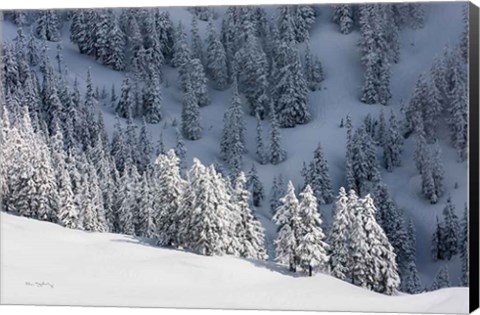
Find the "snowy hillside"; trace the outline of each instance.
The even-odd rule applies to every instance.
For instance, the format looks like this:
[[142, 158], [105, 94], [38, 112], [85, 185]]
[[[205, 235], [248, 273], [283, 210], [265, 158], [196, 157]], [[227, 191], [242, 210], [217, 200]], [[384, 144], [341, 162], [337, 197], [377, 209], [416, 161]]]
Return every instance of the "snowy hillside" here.
[[[401, 164], [387, 171], [383, 161], [384, 147], [377, 145], [379, 140], [368, 137], [374, 161], [378, 162], [378, 177], [375, 179], [384, 184], [399, 211], [389, 229], [408, 231], [410, 234], [406, 239], [388, 240], [392, 243], [415, 244], [410, 256], [398, 258], [413, 264], [414, 275], [418, 268], [419, 284], [412, 292], [435, 290], [440, 268], [446, 268], [450, 281], [443, 281], [442, 286], [453, 286], [448, 289], [408, 296], [401, 293], [392, 297], [376, 294], [323, 274], [320, 272], [311, 278], [288, 272], [288, 268], [275, 264], [275, 240], [279, 231], [270, 208], [273, 183], [281, 175], [285, 184], [291, 180], [298, 195], [304, 188], [302, 165], [313, 161], [314, 151], [320, 143], [327, 166], [333, 195], [337, 197], [340, 188], [348, 185], [347, 116], [351, 118], [352, 130], [361, 130], [367, 115], [377, 120], [382, 112], [388, 121], [393, 112], [399, 125], [415, 122], [414, 118], [405, 116], [405, 105], [409, 104], [416, 90], [417, 79], [424, 74], [430, 81], [431, 69], [437, 56], [449, 61], [444, 53], [446, 47], [458, 47], [463, 30], [463, 3], [427, 3], [422, 7], [425, 9], [425, 22], [422, 28], [398, 26], [399, 61], [391, 64], [390, 86], [391, 97], [386, 106], [362, 102], [362, 87], [365, 81], [365, 57], [358, 43], [366, 36], [357, 24], [349, 34], [341, 34], [338, 25], [332, 21], [333, 8], [328, 5], [313, 6], [316, 17], [309, 31], [309, 48], [321, 63], [325, 78], [317, 91], [308, 91], [308, 111], [312, 119], [293, 128], [280, 128], [281, 147], [286, 150], [286, 161], [262, 164], [256, 155], [257, 139], [257, 118], [248, 114], [248, 95], [240, 88], [241, 113], [245, 125], [245, 153], [241, 150], [242, 169], [246, 174], [254, 164], [266, 196], [258, 206], [249, 205], [265, 229], [265, 250], [262, 235], [261, 257], [266, 249], [269, 258], [266, 262], [227, 257], [205, 257], [183, 251], [154, 247], [153, 244], [142, 243], [141, 238], [121, 234], [144, 235], [138, 232], [138, 212], [150, 211], [145, 222], [159, 221], [155, 231], [146, 231], [156, 237], [171, 227], [167, 224], [175, 219], [162, 214], [167, 206], [182, 223], [176, 225], [188, 230], [183, 224], [192, 221], [185, 212], [197, 210], [188, 206], [192, 200], [204, 200], [194, 194], [203, 194], [203, 176], [218, 171], [198, 168], [187, 172], [197, 158], [205, 165], [214, 165], [228, 173], [230, 161], [222, 161], [220, 146], [223, 130], [229, 130], [227, 123], [224, 127], [224, 114], [231, 105], [235, 90], [229, 86], [225, 91], [213, 88], [213, 79], [209, 78], [207, 85], [210, 104], [197, 107], [202, 128], [200, 139], [189, 140], [177, 131], [182, 126], [182, 113], [190, 90], [179, 85], [185, 84], [181, 70], [192, 69], [192, 60], [175, 68], [168, 62], [159, 66], [161, 76], [161, 122], [146, 124], [154, 152], [146, 154], [150, 169], [139, 170], [136, 174], [127, 166], [122, 169], [113, 153], [120, 128], [116, 125], [117, 105], [123, 91], [122, 83], [139, 74], [127, 75], [125, 71], [115, 71], [100, 63], [99, 58], [80, 53], [78, 43], [71, 42], [71, 26], [79, 15], [57, 14], [64, 19], [58, 41], [38, 41], [39, 54], [42, 59], [42, 44], [51, 64], [50, 74], [42, 63], [30, 66], [35, 74], [25, 87], [18, 84], [7, 100], [7, 108], [25, 101], [20, 94], [35, 84], [38, 108], [29, 104], [30, 116], [33, 111], [45, 111], [45, 126], [33, 120], [31, 128], [39, 138], [30, 137], [29, 132], [19, 131], [20, 139], [24, 135], [26, 145], [39, 150], [50, 151], [39, 157], [25, 149], [24, 151], [15, 149], [17, 133], [12, 132], [17, 126], [4, 132], [10, 136], [10, 169], [20, 168], [13, 160], [51, 161], [50, 175], [61, 190], [63, 181], [69, 182], [72, 198], [69, 200], [73, 210], [77, 206], [78, 216], [70, 214], [62, 216], [72, 228], [116, 232], [106, 234], [70, 230], [51, 224], [2, 213], [2, 303], [83, 304], [93, 305], [183, 306], [184, 307], [275, 308], [276, 309], [335, 310], [356, 310], [357, 311], [467, 312], [467, 288], [456, 288], [462, 284], [461, 277], [466, 275], [462, 265], [466, 250], [456, 249], [464, 246], [465, 232], [459, 226], [468, 199], [467, 160], [458, 160], [458, 148], [453, 148], [448, 103], [441, 114], [437, 114], [426, 156], [433, 156], [426, 162], [430, 169], [440, 164], [443, 166], [443, 193], [433, 202], [426, 197], [423, 185], [428, 171], [420, 174], [416, 157], [418, 136], [417, 125], [410, 132], [416, 131], [406, 139], [400, 156]], [[51, 117], [50, 90], [59, 89], [58, 98], [65, 97], [75, 103], [75, 81], [78, 80], [78, 112], [85, 110], [86, 123], [72, 133], [68, 119], [71, 111], [62, 116], [66, 122], [60, 122], [66, 145], [68, 137], [86, 138], [83, 132], [91, 128], [103, 133], [94, 121], [96, 112], [102, 113], [108, 139], [77, 141], [74, 151], [57, 144], [58, 139], [53, 123], [63, 118]], [[453, 209], [457, 231], [454, 257], [432, 259], [432, 236], [436, 230], [437, 218], [441, 220], [448, 216], [443, 209]], [[42, 217], [40, 210], [26, 205], [22, 197], [31, 182], [25, 184], [20, 174], [18, 184], [12, 180], [8, 201], [19, 214], [69, 226], [57, 218], [57, 212], [69, 212], [64, 209], [53, 209]], [[177, 25], [184, 26], [186, 46], [193, 47], [192, 14], [187, 8], [171, 7], [161, 9], [167, 12], [175, 29], [173, 36], [181, 42], [182, 34]], [[185, 143], [186, 167], [181, 171], [164, 154], [155, 167], [153, 164], [157, 144], [163, 141], [166, 150], [178, 148], [179, 139]], [[12, 56], [15, 49], [18, 27], [10, 16], [0, 23], [1, 34]], [[336, 205], [334, 199], [318, 207], [323, 221], [321, 226], [328, 239]], [[140, 114], [133, 118], [134, 129], [125, 118], [119, 118], [128, 144], [131, 129], [139, 142], [137, 135], [143, 120]], [[223, 183], [217, 187], [230, 206], [237, 199], [237, 188]], [[263, 7], [265, 21], [275, 30], [279, 8], [272, 6]], [[204, 54], [207, 49], [205, 42], [210, 39], [209, 22], [198, 19], [198, 33], [203, 43]], [[268, 148], [274, 119], [268, 117], [260, 122], [263, 132], [262, 137]], [[221, 34], [223, 18], [229, 15], [226, 7], [214, 7], [218, 16], [212, 23], [217, 33]], [[105, 222], [86, 228], [86, 209], [98, 207], [94, 216], [102, 217]], [[268, 58], [276, 60], [273, 52], [288, 40], [270, 43], [264, 38], [260, 50], [270, 50]], [[298, 53], [297, 65], [305, 63], [306, 41], [297, 44], [293, 39], [290, 43]], [[128, 19], [145, 13], [116, 9], [109, 12], [116, 24], [124, 12]], [[178, 175], [165, 197], [158, 191], [164, 188], [165, 173]], [[56, 13], [41, 13], [36, 22], [22, 29], [28, 39], [43, 18]], [[12, 125], [25, 126], [18, 108], [11, 111]], [[276, 87], [274, 66], [271, 66], [267, 86], [272, 95]], [[61, 45], [61, 63], [67, 69], [62, 75], [57, 72], [57, 46]], [[145, 75], [136, 83], [143, 87], [158, 78]], [[95, 88], [101, 91], [103, 88], [108, 96], [100, 99], [99, 95], [88, 97]], [[143, 143], [130, 143], [125, 146], [134, 153]], [[459, 78], [463, 60], [451, 67]], [[32, 283], [53, 283], [54, 289]], [[113, 86], [117, 100], [112, 102], [110, 92]], [[178, 245], [181, 241], [166, 241], [164, 245]], [[0, 175], [16, 172], [0, 168]], [[376, 198], [380, 185], [370, 192]], [[201, 169], [193, 180], [184, 174], [191, 175]], [[129, 231], [120, 226], [127, 220]], [[243, 30], [233, 29], [239, 38]], [[40, 139], [40, 148], [31, 139]], [[249, 46], [238, 39], [240, 47]], [[144, 98], [135, 106], [144, 106]], [[348, 305], [341, 301], [348, 295]], [[88, 108], [87, 97], [94, 106]], [[287, 191], [275, 198], [276, 203]], [[126, 56], [132, 47], [125, 47]], [[357, 206], [355, 203], [350, 210], [353, 213]], [[204, 217], [194, 217], [203, 223]], [[194, 187], [195, 178], [201, 183]], [[91, 83], [87, 77], [87, 70], [91, 76]], [[439, 148], [438, 156], [432, 148]], [[429, 129], [422, 124], [418, 129]]]
[[[312, 278], [294, 277], [285, 273], [283, 268], [269, 262], [265, 263], [229, 257], [209, 257], [151, 246], [137, 238], [113, 234], [91, 233], [66, 229], [57, 225], [1, 213], [2, 263], [2, 303], [9, 304], [145, 306], [212, 308], [272, 309], [293, 310], [327, 310], [371, 312], [468, 313], [468, 290], [464, 288], [452, 288], [416, 295], [386, 296], [356, 287], [329, 276], [317, 275]], [[348, 295], [348, 304], [344, 301]]]

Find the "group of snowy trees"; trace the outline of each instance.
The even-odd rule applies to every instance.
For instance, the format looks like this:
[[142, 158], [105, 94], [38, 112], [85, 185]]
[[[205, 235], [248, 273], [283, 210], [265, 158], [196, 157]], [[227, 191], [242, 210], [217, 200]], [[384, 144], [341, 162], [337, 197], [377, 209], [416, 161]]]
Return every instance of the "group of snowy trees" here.
[[328, 241], [330, 248], [330, 266], [332, 275], [340, 279], [349, 281], [356, 285], [387, 294], [392, 294], [398, 289], [400, 282], [395, 252], [384, 231], [377, 222], [375, 217], [377, 209], [371, 196], [369, 195], [362, 199], [352, 189], [347, 196], [345, 188], [341, 187], [337, 200], [333, 222], [330, 231]]
[[[362, 56], [362, 62], [364, 66], [364, 82], [362, 90], [361, 101], [367, 104], [378, 104], [386, 105], [391, 97], [390, 87], [391, 63], [398, 63], [400, 56], [400, 52], [399, 31], [402, 26], [407, 24], [414, 28], [418, 28], [423, 26], [424, 14], [421, 4], [365, 4], [358, 7], [358, 23], [361, 34], [359, 45]], [[334, 11], [334, 19], [340, 26], [342, 33], [348, 33], [352, 27], [353, 7], [350, 5], [339, 5]]]
[[461, 225], [457, 216], [455, 207], [449, 197], [446, 202], [443, 212], [443, 221], [439, 221], [437, 216], [436, 227], [432, 239], [432, 255], [434, 260], [449, 260], [454, 256], [458, 254], [462, 254], [462, 258], [468, 251], [467, 245], [468, 239], [468, 229], [466, 211]]
[[[393, 18], [396, 28], [401, 28], [407, 26], [413, 29], [418, 29], [424, 26], [425, 14], [423, 4], [419, 3], [394, 3], [390, 4], [382, 4], [389, 7], [387, 10], [388, 14], [392, 14], [389, 18]], [[339, 27], [340, 32], [343, 34], [349, 34], [356, 26], [360, 26], [361, 12], [360, 12], [362, 5], [348, 4], [340, 4], [334, 6], [333, 9], [332, 19]]]
[[416, 132], [417, 137], [422, 136], [427, 143], [431, 144], [436, 141], [437, 128], [444, 119], [450, 130], [452, 145], [457, 151], [459, 161], [464, 161], [467, 159], [468, 139], [468, 100], [467, 73], [465, 60], [461, 56], [461, 49], [447, 49], [446, 49], [441, 57], [436, 58], [432, 66], [429, 77], [422, 75], [418, 78], [414, 92], [409, 103], [405, 106], [406, 130], [407, 134], [412, 132]]

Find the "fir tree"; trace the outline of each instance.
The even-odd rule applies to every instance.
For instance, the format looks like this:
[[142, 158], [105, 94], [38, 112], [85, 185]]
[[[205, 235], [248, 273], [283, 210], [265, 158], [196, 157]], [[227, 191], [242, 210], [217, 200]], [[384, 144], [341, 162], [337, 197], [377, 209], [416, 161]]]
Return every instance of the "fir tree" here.
[[348, 4], [340, 4], [334, 6], [333, 17], [333, 21], [339, 25], [340, 31], [343, 34], [349, 34], [353, 28], [354, 22], [353, 6]]
[[311, 91], [315, 91], [320, 89], [320, 84], [324, 79], [323, 67], [317, 56], [313, 55], [310, 49], [310, 43], [307, 39], [304, 61], [304, 66], [305, 78], [308, 87]]
[[384, 151], [383, 156], [384, 164], [387, 171], [392, 171], [393, 167], [397, 167], [401, 166], [401, 155], [403, 151], [403, 145], [404, 141], [402, 136], [400, 135], [396, 118], [392, 111], [390, 118], [390, 125], [386, 132], [385, 139], [383, 146]]
[[298, 209], [298, 214], [302, 224], [298, 238], [298, 245], [297, 249], [298, 255], [298, 263], [301, 268], [310, 275], [311, 277], [314, 269], [318, 269], [324, 272], [328, 270], [329, 254], [328, 256], [329, 247], [325, 241], [324, 242], [325, 236], [321, 228], [322, 222], [317, 207], [317, 201], [312, 190], [308, 184], [300, 195], [301, 199]]
[[439, 270], [434, 280], [430, 289], [431, 291], [438, 290], [443, 288], [450, 287], [450, 283], [449, 274], [447, 266], [442, 266]]
[[122, 86], [121, 93], [118, 104], [116, 108], [116, 112], [120, 117], [124, 118], [128, 118], [132, 117], [134, 106], [134, 102], [129, 78], [128, 77], [123, 80]]
[[350, 276], [349, 270], [350, 266], [349, 249], [349, 242], [351, 226], [351, 210], [348, 206], [349, 199], [348, 198], [345, 189], [341, 186], [337, 199], [333, 222], [330, 231], [328, 241], [330, 248], [330, 266], [331, 274], [341, 280], [347, 280]]
[[248, 174], [248, 179], [246, 185], [247, 189], [250, 191], [252, 198], [253, 205], [256, 207], [260, 207], [262, 202], [265, 197], [264, 193], [264, 189], [263, 185], [258, 176], [255, 164], [252, 164], [252, 167]]
[[263, 130], [261, 121], [260, 116], [259, 114], [256, 114], [257, 127], [256, 128], [256, 155], [259, 163], [263, 165], [267, 164], [268, 162], [268, 158], [265, 146], [263, 140]]
[[286, 159], [286, 151], [281, 148], [281, 143], [280, 127], [277, 120], [277, 115], [274, 109], [272, 107], [271, 112], [271, 122], [270, 145], [270, 161], [274, 166], [282, 162]]
[[319, 204], [327, 204], [332, 202], [334, 197], [333, 194], [330, 177], [328, 173], [328, 166], [326, 161], [323, 155], [322, 149], [320, 143], [314, 152], [314, 158], [310, 163], [304, 178], [305, 182], [305, 186], [309, 185], [314, 192], [316, 198]]
[[160, 245], [165, 245], [170, 246], [179, 244], [177, 235], [180, 224], [177, 216], [180, 206], [180, 200], [184, 187], [184, 183], [180, 175], [180, 163], [179, 159], [173, 150], [169, 150], [166, 155], [159, 155], [155, 162], [156, 166], [157, 185], [155, 193], [155, 205], [157, 236], [157, 240]]
[[160, 122], [162, 118], [162, 99], [159, 79], [155, 74], [151, 80], [147, 81], [144, 93], [143, 94], [143, 113], [146, 122], [151, 124], [155, 124]]
[[202, 128], [200, 124], [200, 115], [198, 102], [192, 85], [188, 79], [186, 83], [186, 89], [183, 100], [182, 115], [182, 133], [185, 138], [189, 140], [197, 140], [201, 138], [202, 132]]
[[298, 235], [301, 223], [299, 213], [299, 202], [296, 196], [294, 187], [291, 181], [289, 181], [288, 186], [287, 193], [284, 197], [280, 199], [280, 205], [276, 211], [273, 220], [279, 226], [278, 233], [275, 243], [276, 260], [280, 263], [289, 265], [290, 271], [296, 272], [297, 267], [299, 260], [297, 248], [298, 248]]
[[240, 216], [240, 223], [237, 229], [236, 235], [239, 237], [242, 248], [240, 250], [240, 255], [243, 257], [252, 258], [262, 260], [267, 258], [265, 251], [265, 239], [264, 230], [259, 221], [255, 218], [249, 205], [249, 200], [250, 194], [247, 189], [247, 181], [243, 172], [240, 172], [239, 176], [236, 178], [235, 183], [234, 200]]
[[225, 50], [216, 31], [212, 19], [209, 22], [208, 28], [207, 49], [206, 72], [209, 77], [214, 83], [215, 87], [220, 90], [226, 89], [228, 83], [227, 63]]
[[[196, 18], [195, 14], [192, 18], [191, 27], [191, 31], [192, 45], [191, 49], [192, 53], [192, 57], [199, 59], [202, 63], [203, 65], [205, 60], [204, 61], [203, 45], [202, 40], [199, 33], [197, 16]], [[207, 48], [207, 52], [208, 54], [208, 50]]]

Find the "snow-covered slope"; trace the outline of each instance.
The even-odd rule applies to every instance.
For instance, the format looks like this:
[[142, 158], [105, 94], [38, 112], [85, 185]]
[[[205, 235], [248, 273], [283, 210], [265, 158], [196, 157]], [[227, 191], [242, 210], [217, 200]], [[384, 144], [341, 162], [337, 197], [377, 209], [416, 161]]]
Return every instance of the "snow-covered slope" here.
[[[327, 5], [316, 6], [318, 17], [311, 31], [311, 50], [319, 56], [324, 68], [326, 77], [321, 90], [310, 94], [310, 105], [314, 116], [312, 122], [295, 128], [282, 130], [283, 144], [288, 154], [287, 160], [279, 165], [256, 165], [268, 197], [273, 176], [282, 173], [287, 180], [291, 180], [299, 187], [302, 183], [300, 172], [303, 161], [310, 161], [317, 144], [321, 143], [328, 162], [335, 192], [345, 181], [345, 152], [346, 130], [338, 127], [340, 120], [348, 114], [352, 116], [354, 126], [359, 127], [364, 117], [369, 113], [376, 118], [383, 108], [388, 118], [390, 109], [400, 117], [401, 102], [408, 102], [419, 74], [429, 71], [433, 58], [441, 53], [445, 45], [455, 46], [462, 30], [462, 2], [426, 3], [426, 23], [424, 28], [419, 30], [403, 29], [401, 33], [401, 49], [400, 62], [392, 67], [392, 99], [387, 107], [379, 105], [365, 105], [359, 101], [359, 93], [362, 82], [362, 71], [357, 43], [359, 38], [358, 30], [346, 36], [340, 33], [337, 26], [331, 20], [331, 8]], [[467, 163], [457, 163], [454, 150], [448, 142], [447, 129], [441, 131], [442, 160], [446, 172], [445, 177], [446, 193], [435, 206], [430, 204], [421, 195], [420, 177], [413, 162], [414, 139], [407, 139], [402, 160], [403, 166], [390, 173], [382, 171], [382, 179], [388, 186], [396, 202], [414, 222], [417, 233], [417, 264], [422, 282], [427, 288], [430, 284], [440, 265], [447, 264], [453, 285], [458, 282], [460, 267], [457, 257], [448, 262], [433, 262], [430, 253], [430, 245], [436, 216], [441, 214], [447, 196], [451, 195], [459, 217], [461, 217], [464, 204], [467, 200]], [[231, 103], [231, 91], [217, 91], [210, 89], [211, 105], [201, 108], [202, 123], [204, 130], [202, 139], [195, 141], [185, 141], [188, 149], [187, 159], [190, 165], [193, 157], [198, 157], [205, 165], [219, 160], [219, 144], [224, 109]], [[109, 89], [115, 83], [118, 95], [124, 74], [113, 71], [97, 63], [93, 58], [79, 54], [77, 49], [68, 39], [68, 24], [63, 31], [64, 60], [70, 71], [70, 80], [79, 79], [81, 84], [85, 83], [87, 70], [90, 66], [94, 84]], [[171, 126], [173, 120], [180, 120], [182, 94], [177, 85], [177, 70], [165, 67], [165, 75], [169, 84], [162, 88], [164, 121], [148, 127], [155, 144], [162, 132], [167, 149], [175, 146], [175, 128]], [[246, 115], [248, 153], [244, 156], [244, 169], [248, 170], [255, 159], [255, 118]], [[270, 218], [268, 200], [264, 200], [262, 207], [255, 210], [266, 228], [270, 256], [273, 256], [272, 245], [276, 230]], [[170, 14], [175, 25], [181, 20], [190, 37], [191, 14], [184, 8], [168, 7]], [[2, 24], [3, 39], [9, 41], [15, 37], [17, 27], [5, 20]], [[111, 133], [115, 119], [112, 108], [103, 106], [107, 128]], [[329, 222], [332, 205], [324, 205], [320, 210], [325, 221]], [[198, 21], [202, 39], [206, 37], [206, 22]], [[49, 43], [51, 60], [54, 60], [57, 43]], [[265, 137], [268, 131], [268, 122], [264, 122]], [[226, 8], [216, 7], [216, 11], [222, 13]], [[274, 14], [274, 7], [269, 7], [267, 11]], [[216, 21], [219, 30], [221, 18]], [[457, 182], [459, 188], [453, 189]]]
[[230, 257], [207, 257], [175, 250], [153, 247], [137, 238], [113, 234], [91, 233], [63, 228], [57, 225], [1, 213], [1, 303], [12, 304], [83, 305], [148, 306], [211, 308], [273, 309], [296, 310], [379, 311], [411, 312], [468, 313], [468, 288], [452, 288], [416, 295], [386, 296], [356, 287], [333, 277], [319, 274], [313, 277], [296, 277], [285, 273], [285, 268], [269, 262], [263, 263]]

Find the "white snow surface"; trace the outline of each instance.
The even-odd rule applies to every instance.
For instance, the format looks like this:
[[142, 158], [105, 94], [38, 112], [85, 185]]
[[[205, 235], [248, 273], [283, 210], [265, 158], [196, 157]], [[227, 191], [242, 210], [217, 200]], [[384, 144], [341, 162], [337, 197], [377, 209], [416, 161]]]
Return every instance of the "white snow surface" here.
[[320, 274], [310, 277], [287, 274], [285, 267], [269, 262], [260, 262], [231, 257], [207, 257], [177, 250], [154, 247], [144, 240], [117, 234], [95, 233], [67, 229], [54, 224], [16, 216], [1, 212], [1, 304], [122, 306], [204, 308], [265, 309], [376, 312], [455, 313], [468, 313], [468, 288], [450, 288], [422, 294], [390, 296], [375, 293], [352, 285], [327, 275]]

